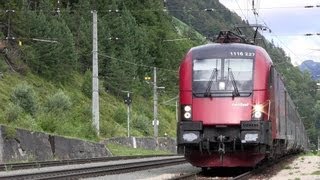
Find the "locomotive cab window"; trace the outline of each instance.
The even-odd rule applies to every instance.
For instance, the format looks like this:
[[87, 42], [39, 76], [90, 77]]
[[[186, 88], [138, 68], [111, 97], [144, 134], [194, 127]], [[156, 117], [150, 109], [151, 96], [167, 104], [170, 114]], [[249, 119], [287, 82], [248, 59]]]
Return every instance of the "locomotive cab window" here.
[[253, 86], [253, 59], [233, 59], [202, 59], [193, 61], [193, 94], [200, 97], [207, 96], [247, 96], [251, 94]]

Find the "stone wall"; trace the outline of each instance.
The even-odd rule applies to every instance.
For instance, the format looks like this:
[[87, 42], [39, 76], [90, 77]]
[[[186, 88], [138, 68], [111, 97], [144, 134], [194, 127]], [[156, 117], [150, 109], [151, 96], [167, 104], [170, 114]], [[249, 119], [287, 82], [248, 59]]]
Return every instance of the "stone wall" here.
[[101, 143], [95, 143], [77, 139], [69, 138], [38, 132], [34, 132], [26, 130], [9, 128], [0, 124], [0, 163], [18, 162], [25, 161], [39, 161], [63, 159], [88, 158], [95, 157], [112, 156], [111, 152], [105, 147], [110, 143], [115, 143], [129, 147], [136, 148], [140, 148], [152, 150], [157, 149], [167, 151], [176, 154], [176, 143], [175, 139], [166, 137], [159, 137], [157, 140], [153, 138], [132, 137], [126, 138], [128, 137], [111, 138], [106, 140]]
[[15, 129], [0, 125], [0, 163], [14, 162], [25, 161], [39, 161], [59, 159], [89, 158], [94, 157], [111, 156], [111, 154], [108, 150], [103, 144], [90, 142], [77, 139], [67, 138], [59, 136], [46, 134], [47, 133], [33, 132], [21, 129]]
[[[106, 139], [106, 140], [102, 142], [107, 145], [105, 146], [108, 146], [108, 143], [114, 143], [129, 147], [136, 148], [140, 148], [152, 150], [159, 149], [159, 150], [168, 151], [175, 154], [176, 152], [177, 154], [176, 147], [176, 140], [172, 138], [166, 137], [160, 137], [156, 140], [155, 138], [141, 137], [116, 137], [114, 138]], [[158, 148], [157, 146], [158, 144]]]

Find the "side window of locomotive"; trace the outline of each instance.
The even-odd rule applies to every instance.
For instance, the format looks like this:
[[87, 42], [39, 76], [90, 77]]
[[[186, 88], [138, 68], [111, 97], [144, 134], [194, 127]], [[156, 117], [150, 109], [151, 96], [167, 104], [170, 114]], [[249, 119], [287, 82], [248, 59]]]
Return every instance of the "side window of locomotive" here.
[[270, 89], [271, 87], [272, 89], [274, 78], [274, 68], [272, 65], [270, 68], [269, 83], [268, 81], [269, 85], [268, 83]]
[[204, 59], [196, 60], [198, 59], [194, 60], [193, 61], [193, 91], [196, 93], [201, 93], [205, 92], [206, 88], [207, 85], [210, 80], [211, 77], [214, 83], [216, 79], [220, 79], [221, 73], [221, 59]]
[[[230, 80], [230, 77], [231, 73], [233, 74], [234, 78], [235, 81], [239, 90], [246, 91], [252, 91], [253, 85], [253, 60], [251, 59], [225, 59], [224, 72], [224, 74], [225, 78]], [[233, 90], [232, 84], [230, 82], [229, 85], [226, 89]]]

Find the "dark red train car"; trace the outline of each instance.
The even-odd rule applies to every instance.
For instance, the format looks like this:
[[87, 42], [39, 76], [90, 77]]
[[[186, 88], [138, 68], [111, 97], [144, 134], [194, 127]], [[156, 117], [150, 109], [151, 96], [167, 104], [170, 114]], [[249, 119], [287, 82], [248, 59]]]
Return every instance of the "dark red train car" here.
[[253, 167], [266, 158], [274, 158], [292, 151], [299, 151], [306, 148], [307, 142], [304, 127], [286, 90], [280, 76], [272, 66], [272, 60], [264, 49], [258, 46], [240, 43], [213, 43], [192, 48], [182, 61], [179, 74], [180, 78], [180, 114], [177, 130], [177, 139], [178, 153], [184, 154], [187, 160], [196, 167]]

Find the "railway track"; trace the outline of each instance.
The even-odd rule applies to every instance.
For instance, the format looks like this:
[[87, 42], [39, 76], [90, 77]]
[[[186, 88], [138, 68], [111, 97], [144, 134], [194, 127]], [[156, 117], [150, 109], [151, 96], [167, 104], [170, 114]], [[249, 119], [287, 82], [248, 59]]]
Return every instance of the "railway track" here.
[[[237, 169], [237, 168], [232, 169], [224, 168], [219, 169], [219, 168], [200, 172], [198, 173], [194, 173], [180, 174], [179, 176], [169, 179], [172, 180], [195, 180], [199, 179], [203, 180], [215, 178], [216, 179], [240, 180], [246, 180], [251, 178], [256, 179], [260, 179], [259, 174], [276, 165], [277, 164], [287, 160], [297, 155], [295, 154], [289, 154], [289, 155], [281, 157], [278, 158], [272, 161], [266, 161], [258, 166], [254, 168], [250, 168], [246, 169], [247, 168], [241, 168]], [[239, 172], [234, 172], [237, 171]]]
[[159, 160], [142, 160], [137, 162], [125, 163], [119, 163], [110, 165], [106, 164], [101, 164], [92, 166], [78, 167], [72, 167], [60, 169], [42, 170], [40, 169], [36, 171], [20, 172], [19, 173], [9, 172], [0, 175], [0, 180], [5, 179], [15, 179], [19, 180], [31, 179], [73, 179], [101, 176], [111, 174], [115, 174], [133, 172], [133, 171], [142, 170], [160, 167], [181, 164], [187, 161], [182, 157], [171, 157], [169, 158], [163, 158]]
[[58, 166], [65, 165], [80, 164], [98, 162], [103, 162], [120, 160], [137, 159], [141, 158], [160, 157], [164, 157], [175, 156], [173, 155], [145, 155], [143, 156], [126, 156], [106, 157], [101, 157], [91, 158], [81, 159], [61, 160], [41, 161], [28, 162], [18, 163], [6, 163], [0, 164], [0, 171], [6, 171], [22, 169], [40, 168], [45, 167]]
[[212, 174], [208, 176], [209, 175], [203, 175], [203, 173], [197, 173], [183, 174], [177, 177], [169, 179], [172, 180], [195, 180], [200, 179], [202, 180], [216, 178], [220, 179], [237, 180], [245, 180], [249, 178], [252, 175], [253, 171], [246, 171], [240, 174], [232, 175], [228, 175], [220, 176], [222, 175], [215, 176], [217, 175]]

